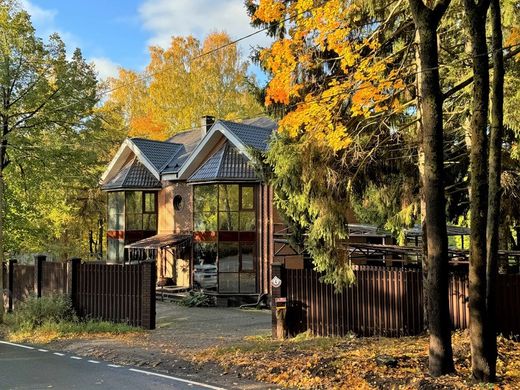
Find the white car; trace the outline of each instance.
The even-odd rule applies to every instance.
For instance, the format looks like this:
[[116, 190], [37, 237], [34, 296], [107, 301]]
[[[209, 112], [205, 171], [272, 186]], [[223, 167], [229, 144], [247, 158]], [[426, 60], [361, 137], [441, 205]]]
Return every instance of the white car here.
[[210, 264], [200, 264], [194, 266], [194, 288], [211, 289], [217, 289], [217, 266]]

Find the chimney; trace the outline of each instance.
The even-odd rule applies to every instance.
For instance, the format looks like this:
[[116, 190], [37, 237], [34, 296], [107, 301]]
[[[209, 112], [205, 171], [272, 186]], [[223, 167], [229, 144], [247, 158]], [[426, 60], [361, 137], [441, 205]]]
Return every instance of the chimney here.
[[202, 138], [206, 135], [208, 131], [214, 123], [215, 122], [215, 118], [216, 117], [207, 115], [201, 117], [201, 132]]

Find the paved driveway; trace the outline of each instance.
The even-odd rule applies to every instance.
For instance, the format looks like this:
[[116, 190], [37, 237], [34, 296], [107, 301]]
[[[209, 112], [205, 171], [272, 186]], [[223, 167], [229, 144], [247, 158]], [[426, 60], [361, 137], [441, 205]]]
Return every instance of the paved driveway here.
[[206, 348], [223, 345], [230, 345], [241, 340], [247, 336], [267, 335], [271, 333], [271, 312], [267, 310], [241, 310], [237, 308], [186, 308], [173, 303], [157, 302], [157, 330], [147, 331], [135, 337], [63, 340], [54, 342], [52, 347], [79, 356], [89, 356], [97, 359], [135, 367], [145, 367], [151, 370], [195, 381], [218, 384], [227, 389], [267, 389], [275, 387], [243, 378], [237, 373], [222, 373], [223, 369], [214, 364], [209, 363], [203, 365], [193, 364], [192, 357], [202, 355]]
[[171, 337], [177, 345], [186, 348], [204, 348], [240, 340], [247, 336], [266, 335], [271, 333], [271, 312], [267, 310], [245, 310], [237, 308], [216, 308], [196, 307], [192, 308], [184, 307], [171, 303], [157, 302], [157, 334]]

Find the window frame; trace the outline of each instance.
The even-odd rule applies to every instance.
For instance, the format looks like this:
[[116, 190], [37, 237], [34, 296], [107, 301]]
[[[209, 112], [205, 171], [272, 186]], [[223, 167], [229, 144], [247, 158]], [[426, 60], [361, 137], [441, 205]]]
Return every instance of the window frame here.
[[[241, 274], [254, 275], [255, 284], [253, 293], [256, 293], [258, 286], [258, 243], [257, 236], [258, 232], [257, 191], [257, 185], [249, 183], [209, 183], [207, 184], [198, 184], [194, 185], [193, 193], [193, 222], [194, 238], [196, 242], [216, 242], [217, 258], [217, 291], [224, 294], [229, 293], [252, 293], [242, 291], [241, 282]], [[231, 186], [238, 185], [238, 209], [229, 211], [237, 214], [238, 218], [237, 225], [235, 230], [221, 230], [221, 221], [220, 214], [228, 211], [219, 204], [221, 200], [220, 192], [223, 185]], [[220, 243], [236, 243], [238, 247], [238, 270], [228, 271], [221, 271], [220, 266]], [[210, 211], [211, 207], [196, 207], [197, 202], [196, 195], [197, 191], [196, 188], [204, 186], [216, 186], [216, 207], [214, 211]], [[209, 213], [216, 214], [217, 223], [216, 230], [206, 231], [201, 231], [195, 230], [197, 214]], [[220, 291], [220, 273], [225, 274], [237, 274], [238, 280], [238, 291]], [[249, 245], [252, 247], [253, 269], [243, 270], [243, 256], [242, 249], [243, 245]], [[254, 213], [254, 230], [241, 230], [242, 225], [241, 220], [242, 212]], [[244, 207], [243, 196], [243, 188], [248, 188], [252, 190], [252, 208]]]

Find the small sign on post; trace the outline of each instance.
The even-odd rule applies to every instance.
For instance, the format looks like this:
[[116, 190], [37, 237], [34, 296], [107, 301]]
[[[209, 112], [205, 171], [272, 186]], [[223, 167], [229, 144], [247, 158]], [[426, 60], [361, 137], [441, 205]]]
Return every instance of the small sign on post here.
[[273, 288], [277, 288], [281, 287], [282, 283], [282, 281], [278, 276], [274, 276], [271, 280], [271, 284]]

